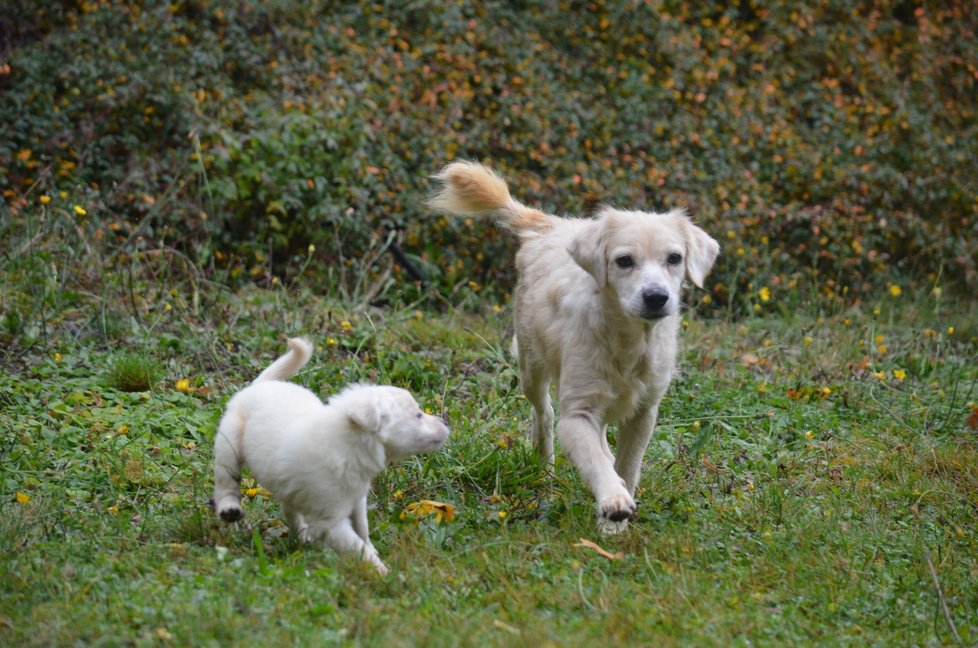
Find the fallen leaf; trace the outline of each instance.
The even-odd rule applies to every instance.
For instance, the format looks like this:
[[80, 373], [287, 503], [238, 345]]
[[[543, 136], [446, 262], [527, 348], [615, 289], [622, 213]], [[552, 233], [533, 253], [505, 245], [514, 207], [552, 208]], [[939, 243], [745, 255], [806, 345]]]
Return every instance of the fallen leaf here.
[[574, 546], [582, 547], [592, 549], [600, 555], [610, 560], [623, 559], [625, 553], [619, 552], [612, 554], [593, 542], [582, 538]]
[[967, 420], [967, 425], [970, 429], [978, 431], [978, 409], [974, 409], [971, 413]]

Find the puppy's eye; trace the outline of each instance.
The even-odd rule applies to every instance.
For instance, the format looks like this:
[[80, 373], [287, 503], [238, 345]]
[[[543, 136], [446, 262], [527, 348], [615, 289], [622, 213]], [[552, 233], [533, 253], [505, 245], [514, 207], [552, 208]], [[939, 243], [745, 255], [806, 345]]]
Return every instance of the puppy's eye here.
[[416, 415], [417, 420], [418, 419], [422, 419], [423, 418], [423, 414], [420, 412], [419, 411]]
[[628, 255], [622, 255], [615, 259], [615, 262], [618, 267], [624, 269], [632, 267], [634, 263], [632, 256]]
[[667, 258], [667, 263], [670, 265], [677, 265], [681, 263], [683, 259], [682, 254], [674, 252], [669, 254]]

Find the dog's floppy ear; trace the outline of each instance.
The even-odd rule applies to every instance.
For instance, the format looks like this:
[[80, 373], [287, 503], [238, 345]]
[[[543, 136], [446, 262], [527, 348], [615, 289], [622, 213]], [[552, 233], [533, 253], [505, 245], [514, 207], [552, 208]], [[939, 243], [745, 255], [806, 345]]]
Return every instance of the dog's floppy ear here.
[[375, 432], [380, 428], [381, 422], [381, 418], [377, 408], [368, 403], [361, 402], [356, 404], [347, 413], [348, 419], [355, 427], [364, 432]]
[[686, 274], [696, 287], [702, 288], [704, 280], [711, 269], [719, 253], [720, 249], [718, 242], [697, 226], [687, 219], [687, 237]]
[[603, 223], [600, 218], [586, 223], [569, 243], [566, 249], [574, 261], [594, 278], [600, 288], [607, 284], [607, 275], [604, 239], [602, 235]]

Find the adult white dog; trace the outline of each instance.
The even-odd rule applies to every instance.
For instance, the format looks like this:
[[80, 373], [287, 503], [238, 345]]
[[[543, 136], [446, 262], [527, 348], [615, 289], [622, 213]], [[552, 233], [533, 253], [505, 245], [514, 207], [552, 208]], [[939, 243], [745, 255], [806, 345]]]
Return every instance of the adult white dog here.
[[[443, 185], [430, 201], [434, 208], [458, 215], [495, 214], [503, 224], [517, 233], [521, 243], [516, 259], [518, 278], [515, 294], [515, 350], [519, 364], [522, 390], [533, 408], [532, 444], [545, 459], [552, 462], [554, 413], [548, 388], [555, 378], [561, 413], [556, 432], [561, 446], [596, 497], [599, 528], [606, 533], [620, 532], [635, 511], [634, 493], [638, 484], [642, 461], [656, 421], [658, 406], [674, 374], [680, 321], [682, 283], [687, 278], [700, 288], [719, 252], [719, 244], [678, 209], [663, 214], [602, 208], [594, 219], [564, 219], [525, 206], [512, 198], [505, 182], [485, 166], [456, 161], [434, 176]], [[617, 454], [612, 456], [607, 439], [607, 424], [618, 425]]]
[[372, 479], [392, 461], [442, 448], [450, 432], [443, 419], [424, 413], [408, 391], [390, 386], [352, 385], [323, 404], [318, 397], [304, 387], [283, 381], [303, 367], [311, 357], [312, 345], [304, 339], [288, 339], [290, 351], [276, 360], [255, 381], [230, 400], [215, 437], [214, 505], [219, 518], [230, 522], [242, 518], [240, 483], [242, 465], [248, 467], [255, 479], [280, 501], [289, 524], [303, 541], [321, 541], [339, 552], [355, 553], [384, 573], [388, 571], [369, 539], [366, 498]]

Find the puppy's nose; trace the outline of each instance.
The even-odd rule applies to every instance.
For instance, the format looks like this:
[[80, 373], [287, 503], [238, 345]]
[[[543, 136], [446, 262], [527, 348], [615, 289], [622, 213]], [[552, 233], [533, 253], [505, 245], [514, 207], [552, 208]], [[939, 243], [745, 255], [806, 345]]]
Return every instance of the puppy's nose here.
[[662, 309], [668, 301], [669, 297], [668, 293], [660, 289], [645, 289], [642, 294], [643, 303], [646, 309], [650, 311], [657, 311]]

